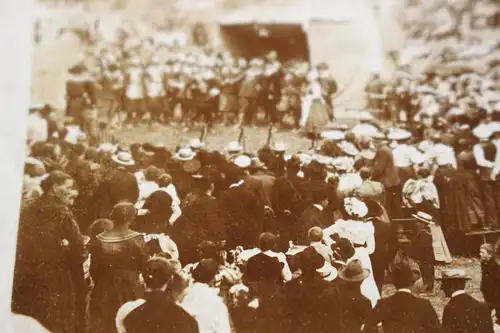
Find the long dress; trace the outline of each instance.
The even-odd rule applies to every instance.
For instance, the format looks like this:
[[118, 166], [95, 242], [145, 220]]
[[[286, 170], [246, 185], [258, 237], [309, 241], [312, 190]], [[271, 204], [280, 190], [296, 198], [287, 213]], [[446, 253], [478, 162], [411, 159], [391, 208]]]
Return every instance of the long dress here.
[[372, 222], [367, 222], [356, 220], [339, 220], [333, 225], [323, 231], [325, 236], [337, 233], [340, 237], [348, 239], [351, 241], [355, 248], [355, 255], [348, 260], [351, 261], [357, 259], [361, 261], [362, 266], [370, 271], [370, 275], [365, 279], [361, 285], [361, 291], [363, 295], [369, 299], [373, 308], [381, 297], [373, 275], [373, 271], [370, 256], [375, 251], [375, 240], [374, 236], [375, 230]]
[[95, 285], [91, 295], [90, 308], [90, 326], [89, 333], [115, 332], [115, 317], [118, 310], [121, 306], [127, 302], [137, 299], [142, 296], [143, 290], [139, 278], [139, 273], [146, 259], [144, 248], [144, 239], [142, 234], [134, 231], [130, 231], [122, 237], [112, 237], [101, 234], [97, 236], [97, 241], [91, 245], [91, 256], [90, 273]]
[[310, 86], [310, 93], [303, 98], [301, 119], [299, 123], [304, 133], [308, 134], [313, 133], [315, 129], [318, 132], [329, 123], [329, 118], [327, 110], [327, 106], [325, 101], [322, 96], [321, 91], [321, 87], [318, 82], [313, 82]]

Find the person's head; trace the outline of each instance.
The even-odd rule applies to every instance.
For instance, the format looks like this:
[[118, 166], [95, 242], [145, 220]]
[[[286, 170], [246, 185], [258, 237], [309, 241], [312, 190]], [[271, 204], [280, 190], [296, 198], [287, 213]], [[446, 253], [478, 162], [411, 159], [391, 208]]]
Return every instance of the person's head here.
[[267, 251], [271, 250], [272, 251], [276, 249], [277, 239], [277, 237], [273, 234], [269, 232], [263, 232], [259, 237], [259, 248], [263, 251]]
[[461, 269], [446, 269], [442, 271], [441, 284], [441, 289], [443, 290], [446, 297], [451, 297], [453, 293], [460, 290], [464, 290], [467, 282], [470, 278], [466, 274], [465, 270]]
[[161, 175], [160, 175], [158, 179], [158, 184], [160, 188], [164, 188], [167, 187], [172, 184], [172, 178], [170, 174], [165, 173]]
[[143, 269], [141, 274], [147, 289], [152, 290], [158, 290], [165, 291], [170, 283], [173, 279], [176, 273], [176, 267], [172, 264], [172, 260], [170, 260], [160, 257], [155, 256], [149, 259], [146, 263]]
[[494, 250], [494, 246], [491, 244], [487, 243], [480, 245], [480, 250], [479, 252], [481, 261], [484, 262], [489, 261], [493, 256]]
[[359, 173], [360, 176], [363, 181], [369, 180], [372, 172], [372, 171], [370, 167], [369, 167], [364, 166], [360, 168]]
[[154, 182], [158, 182], [159, 179], [162, 174], [162, 170], [154, 166], [149, 166], [144, 172], [145, 179], [148, 181]]
[[220, 266], [218, 262], [213, 259], [202, 259], [194, 270], [192, 276], [195, 282], [203, 283], [204, 284], [213, 285], [215, 278], [219, 271]]
[[107, 219], [98, 219], [89, 226], [89, 234], [91, 238], [95, 238], [98, 235], [113, 228], [113, 223], [111, 220]]
[[311, 243], [316, 242], [321, 242], [323, 238], [323, 230], [319, 227], [316, 226], [311, 228], [308, 233], [308, 238]]
[[328, 194], [326, 186], [321, 186], [323, 187], [317, 188], [312, 190], [312, 199], [314, 204], [318, 204], [324, 207], [328, 205], [329, 198], [328, 200]]
[[401, 264], [394, 265], [393, 270], [392, 281], [394, 286], [398, 289], [407, 288], [409, 289], [413, 287], [415, 281], [413, 273], [411, 268], [409, 264], [403, 263], [399, 263]]
[[74, 181], [71, 176], [66, 173], [61, 171], [55, 170], [50, 173], [41, 183], [41, 187], [44, 193], [54, 196], [60, 202], [66, 205], [72, 205], [74, 201], [78, 194], [78, 192], [75, 186]]
[[421, 168], [417, 171], [417, 175], [419, 179], [424, 179], [428, 178], [431, 174], [430, 170], [429, 169], [424, 167], [425, 168]]
[[346, 283], [347, 285], [360, 291], [360, 287], [363, 281], [370, 275], [370, 271], [364, 268], [360, 260], [359, 259], [355, 259], [348, 262], [346, 266], [342, 268], [339, 274], [340, 279]]
[[114, 227], [123, 227], [128, 228], [132, 224], [135, 219], [136, 215], [136, 209], [133, 203], [126, 201], [122, 201], [114, 206], [110, 215], [110, 219], [113, 221]]
[[292, 156], [292, 158], [287, 161], [286, 164], [286, 170], [288, 174], [296, 175], [301, 169], [301, 165], [300, 160], [297, 156]]
[[218, 250], [216, 244], [210, 241], [204, 240], [199, 244], [197, 248], [200, 260], [201, 259], [218, 259]]

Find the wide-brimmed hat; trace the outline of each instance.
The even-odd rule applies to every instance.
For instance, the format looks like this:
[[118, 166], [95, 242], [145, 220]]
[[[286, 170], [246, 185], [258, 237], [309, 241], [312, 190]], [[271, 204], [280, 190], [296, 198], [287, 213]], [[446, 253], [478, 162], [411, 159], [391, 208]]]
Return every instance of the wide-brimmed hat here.
[[175, 155], [173, 157], [178, 160], [181, 161], [188, 161], [193, 159], [196, 155], [196, 154], [192, 149], [187, 147], [188, 148], [183, 148], [179, 149]]
[[362, 267], [361, 261], [357, 259], [354, 259], [347, 264], [339, 273], [339, 277], [343, 280], [347, 282], [360, 282], [366, 279], [370, 274], [369, 270]]
[[189, 147], [191, 147], [193, 149], [200, 149], [204, 147], [204, 143], [199, 140], [201, 139], [195, 138], [194, 138], [189, 141]]
[[486, 125], [481, 124], [479, 125], [473, 129], [473, 135], [478, 138], [478, 139], [483, 140], [487, 139], [491, 137], [492, 133], [488, 126]]
[[251, 159], [251, 163], [250, 168], [254, 169], [258, 169], [264, 167], [266, 164], [261, 161], [258, 157], [255, 157]]
[[396, 141], [409, 139], [412, 135], [411, 132], [408, 131], [403, 129], [393, 129], [392, 132], [391, 130], [387, 136], [387, 138], [390, 140], [394, 140]]
[[329, 262], [325, 261], [324, 265], [320, 268], [316, 270], [321, 276], [325, 281], [331, 281], [335, 280], [338, 276], [338, 272], [336, 268], [332, 266]]
[[127, 166], [131, 166], [135, 165], [135, 162], [130, 152], [125, 151], [121, 151], [111, 157], [114, 162], [120, 165]]
[[329, 131], [325, 131], [321, 132], [320, 136], [324, 139], [327, 140], [336, 141], [340, 141], [345, 139], [345, 133], [339, 130], [331, 130]]
[[356, 146], [351, 142], [347, 141], [343, 141], [338, 144], [338, 145], [341, 150], [347, 155], [351, 156], [355, 156], [359, 154], [360, 153]]
[[471, 279], [466, 273], [465, 269], [462, 269], [457, 268], [453, 269], [442, 269], [441, 272], [441, 277], [437, 279], [439, 280], [469, 280]]
[[272, 146], [272, 150], [276, 152], [284, 152], [288, 149], [284, 142], [280, 141], [279, 141]]
[[351, 157], [343, 156], [341, 157], [339, 157], [332, 160], [332, 164], [335, 168], [337, 170], [343, 171], [347, 171], [351, 169], [353, 167], [354, 163], [353, 159]]
[[412, 214], [413, 217], [418, 220], [428, 224], [434, 224], [432, 216], [426, 213], [418, 211], [420, 212], [415, 213], [417, 214]]
[[235, 158], [233, 162], [235, 165], [242, 169], [245, 169], [251, 166], [252, 162], [251, 158], [245, 155], [240, 155]]
[[232, 141], [228, 143], [226, 147], [226, 151], [229, 153], [238, 153], [242, 151], [243, 150], [243, 146], [237, 141]]

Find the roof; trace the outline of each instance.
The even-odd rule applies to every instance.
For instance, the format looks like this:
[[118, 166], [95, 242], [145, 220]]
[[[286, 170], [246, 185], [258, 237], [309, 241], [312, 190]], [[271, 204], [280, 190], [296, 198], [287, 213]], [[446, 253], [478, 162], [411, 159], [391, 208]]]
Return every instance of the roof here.
[[251, 23], [270, 24], [306, 24], [311, 20], [326, 20], [340, 23], [355, 20], [359, 15], [359, 9], [367, 6], [360, 0], [294, 0], [281, 4], [277, 3], [269, 4], [263, 3], [243, 7], [223, 15], [216, 21], [220, 24], [247, 24]]

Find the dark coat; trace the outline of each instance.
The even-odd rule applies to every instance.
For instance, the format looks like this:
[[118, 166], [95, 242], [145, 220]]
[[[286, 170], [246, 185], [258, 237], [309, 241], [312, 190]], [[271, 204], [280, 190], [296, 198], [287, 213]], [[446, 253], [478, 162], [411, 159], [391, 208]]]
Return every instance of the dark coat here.
[[437, 333], [441, 332], [440, 324], [435, 310], [429, 301], [425, 299], [417, 297], [409, 293], [403, 292], [397, 292], [393, 295], [379, 300], [371, 315], [368, 318], [365, 324], [364, 332], [373, 333], [378, 332], [377, 327], [377, 323], [382, 323], [383, 328], [385, 333]]
[[99, 198], [100, 204], [100, 212], [99, 217], [108, 218], [114, 205], [121, 201], [128, 201], [135, 204], [139, 197], [139, 186], [136, 177], [132, 174], [124, 170], [117, 169], [110, 172], [109, 174], [99, 187], [96, 197]]
[[197, 321], [183, 309], [170, 300], [163, 293], [151, 292], [146, 294], [144, 298], [146, 302], [129, 313], [125, 318], [123, 322], [127, 332], [130, 333], [155, 332], [172, 332], [195, 333], [199, 332]]
[[480, 288], [486, 302], [490, 307], [496, 310], [496, 313], [500, 313], [500, 266], [493, 257], [489, 261], [482, 265], [482, 269], [481, 284]]
[[389, 223], [383, 222], [378, 219], [373, 219], [373, 223], [375, 231], [375, 249], [374, 253], [370, 255], [370, 259], [371, 259], [374, 278], [380, 290], [384, 281], [385, 271], [388, 267], [390, 260], [389, 255], [389, 251], [392, 250], [394, 244], [392, 244], [393, 240], [392, 234], [393, 226]]
[[468, 294], [462, 294], [451, 298], [447, 305], [445, 306], [442, 319], [443, 329], [443, 333], [467, 333], [471, 332], [484, 333], [493, 333], [493, 324], [491, 314], [491, 312], [485, 304], [478, 301]]
[[341, 303], [342, 305], [342, 333], [361, 333], [361, 328], [369, 314], [371, 313], [372, 309], [371, 303], [369, 299], [362, 295], [360, 289], [356, 292], [351, 289], [353, 288], [344, 288], [339, 285]]
[[148, 234], [154, 234], [167, 233], [169, 226], [169, 220], [172, 214], [172, 199], [169, 194], [164, 191], [158, 190], [150, 195], [144, 202], [143, 209], [149, 210], [147, 214], [143, 216], [138, 216], [135, 221], [134, 230]]
[[263, 203], [271, 207], [272, 205], [271, 201], [272, 189], [276, 178], [262, 170], [259, 170], [253, 174], [253, 177], [257, 179], [261, 180], [262, 186], [261, 193], [263, 197]]
[[396, 166], [395, 168], [392, 149], [388, 146], [384, 145], [378, 149], [374, 158], [371, 179], [375, 181], [381, 182], [384, 186], [386, 188], [392, 187], [400, 184], [399, 172]]
[[334, 283], [325, 281], [318, 277], [296, 280], [286, 284], [287, 305], [286, 322], [287, 332], [294, 333], [304, 333], [315, 332], [319, 333], [328, 332], [341, 332], [341, 318], [342, 310], [338, 286]]
[[258, 238], [263, 229], [264, 208], [255, 192], [247, 189], [243, 184], [226, 190], [222, 193], [219, 199], [220, 206], [226, 226], [227, 238], [227, 247], [233, 248], [239, 245], [250, 248], [258, 245]]
[[434, 263], [435, 259], [433, 247], [433, 239], [431, 233], [426, 229], [420, 230], [412, 241], [411, 246], [411, 257], [420, 262], [425, 263]]
[[313, 205], [305, 210], [301, 216], [296, 222], [294, 228], [294, 243], [301, 245], [309, 245], [308, 232], [311, 228], [316, 226], [324, 228], [330, 225], [333, 218], [326, 209], [321, 210]]
[[82, 236], [70, 210], [62, 204], [56, 201], [54, 197], [44, 194], [24, 210], [21, 214], [19, 227], [12, 299], [12, 308], [13, 312], [30, 316], [37, 320], [52, 332], [76, 332], [78, 328], [77, 316], [77, 298], [82, 289], [84, 280], [82, 264], [86, 258]]

